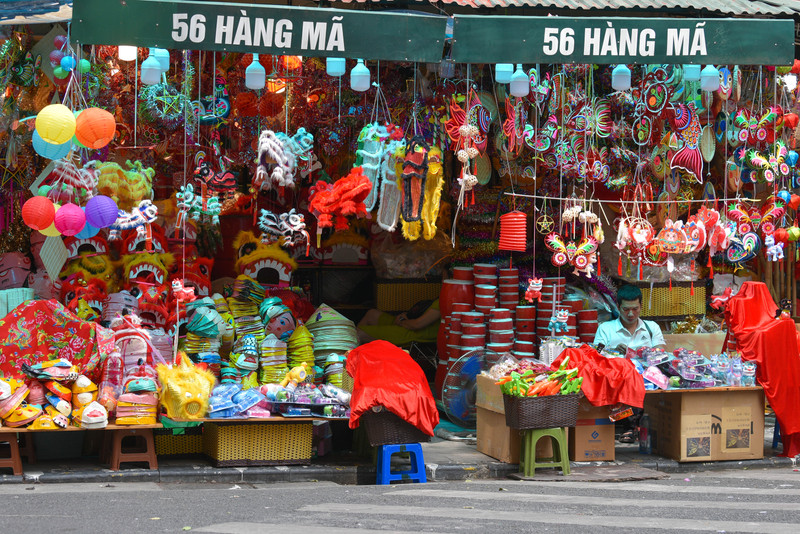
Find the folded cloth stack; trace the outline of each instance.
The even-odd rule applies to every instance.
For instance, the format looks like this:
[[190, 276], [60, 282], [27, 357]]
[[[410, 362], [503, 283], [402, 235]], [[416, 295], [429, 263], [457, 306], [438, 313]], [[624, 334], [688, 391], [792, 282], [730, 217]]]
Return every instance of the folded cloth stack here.
[[156, 424], [158, 397], [153, 393], [124, 393], [119, 398], [116, 411], [116, 424], [121, 425], [139, 425]]
[[274, 335], [270, 333], [261, 345], [261, 351], [259, 381], [261, 384], [280, 382], [289, 370], [287, 366], [287, 344], [280, 340]]

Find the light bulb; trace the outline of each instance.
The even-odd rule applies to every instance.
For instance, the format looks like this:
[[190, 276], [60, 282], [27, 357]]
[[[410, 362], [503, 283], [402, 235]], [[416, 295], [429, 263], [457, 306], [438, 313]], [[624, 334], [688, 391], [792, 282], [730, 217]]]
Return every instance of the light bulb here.
[[695, 82], [700, 80], [701, 70], [701, 65], [687, 64], [683, 66], [683, 77], [685, 81]]
[[505, 84], [510, 82], [514, 69], [514, 64], [497, 64], [495, 72], [495, 82]]
[[118, 48], [118, 54], [119, 60], [124, 61], [132, 61], [136, 59], [138, 50], [135, 46], [120, 45]]
[[619, 64], [612, 70], [612, 88], [617, 91], [624, 91], [631, 88], [631, 70], [624, 64]]
[[518, 97], [526, 97], [529, 93], [530, 89], [529, 76], [522, 69], [522, 65], [517, 63], [516, 70], [511, 76], [509, 89], [511, 95]]
[[357, 59], [357, 65], [352, 68], [350, 75], [350, 83], [352, 91], [363, 92], [368, 90], [370, 86], [370, 71], [364, 64], [364, 59]]
[[166, 73], [169, 69], [170, 56], [168, 50], [161, 48], [150, 48], [150, 55], [154, 57], [158, 60], [162, 73]]
[[266, 72], [264, 67], [260, 64], [258, 54], [253, 54], [253, 59], [250, 65], [245, 69], [245, 85], [248, 89], [257, 90], [264, 88], [266, 81]]
[[783, 76], [783, 81], [786, 87], [789, 92], [793, 92], [797, 88], [798, 82], [798, 78], [796, 74], [789, 73]]
[[153, 85], [160, 82], [162, 73], [161, 66], [158, 60], [152, 56], [150, 56], [142, 62], [140, 78], [142, 83], [146, 85]]
[[331, 57], [326, 58], [326, 71], [329, 76], [339, 77], [345, 74], [346, 70], [346, 62], [345, 58]]
[[710, 92], [718, 90], [720, 85], [720, 74], [718, 69], [712, 65], [707, 65], [701, 72], [700, 78], [701, 86], [701, 90]]

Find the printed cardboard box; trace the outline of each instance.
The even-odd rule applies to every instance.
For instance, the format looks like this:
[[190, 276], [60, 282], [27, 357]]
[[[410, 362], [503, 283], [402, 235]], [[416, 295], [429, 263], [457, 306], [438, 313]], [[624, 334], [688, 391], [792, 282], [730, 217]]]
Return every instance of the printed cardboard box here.
[[583, 397], [580, 402], [576, 426], [570, 430], [568, 442], [570, 461], [615, 461], [615, 429], [614, 422], [609, 419], [610, 406], [604, 406], [596, 407], [591, 404]]
[[717, 388], [705, 390], [678, 390], [662, 392], [648, 392], [645, 399], [645, 412], [651, 416], [651, 439], [653, 452], [683, 462], [755, 459], [763, 458], [764, 440], [764, 393], [761, 387], [746, 388]]

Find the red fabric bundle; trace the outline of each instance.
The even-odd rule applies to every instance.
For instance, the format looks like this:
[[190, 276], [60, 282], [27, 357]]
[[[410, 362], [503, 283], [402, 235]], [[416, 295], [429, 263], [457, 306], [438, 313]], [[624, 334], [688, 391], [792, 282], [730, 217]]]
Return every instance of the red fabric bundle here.
[[745, 282], [738, 293], [728, 301], [725, 314], [729, 330], [736, 339], [737, 348], [743, 360], [757, 362], [757, 379], [777, 417], [782, 434], [783, 450], [781, 456], [792, 457], [800, 453], [800, 354], [798, 350], [798, 332], [792, 320], [775, 320], [775, 312], [778, 308], [764, 283], [758, 282]]
[[556, 370], [567, 356], [569, 356], [568, 368], [578, 368], [578, 376], [583, 377], [582, 390], [589, 402], [595, 406], [611, 405], [621, 403], [640, 408], [643, 407], [645, 393], [644, 380], [630, 360], [623, 358], [606, 358], [588, 345], [583, 345], [577, 348], [568, 348], [552, 363], [551, 369]]
[[374, 406], [383, 406], [427, 434], [432, 436], [439, 421], [439, 415], [424, 373], [418, 364], [403, 350], [389, 342], [378, 340], [353, 349], [347, 354], [346, 371], [355, 379], [351, 400], [350, 428], [358, 428], [360, 416]]

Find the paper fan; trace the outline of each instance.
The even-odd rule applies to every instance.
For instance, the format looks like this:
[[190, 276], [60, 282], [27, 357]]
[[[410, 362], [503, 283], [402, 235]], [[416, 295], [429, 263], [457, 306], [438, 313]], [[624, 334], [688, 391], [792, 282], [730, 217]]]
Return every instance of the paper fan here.
[[712, 127], [707, 125], [702, 130], [699, 146], [704, 161], [709, 162], [713, 159], [716, 147], [716, 138]]
[[491, 160], [487, 153], [482, 153], [476, 160], [476, 169], [475, 173], [480, 185], [485, 185], [491, 180], [492, 170]]

